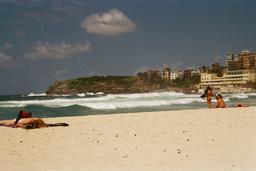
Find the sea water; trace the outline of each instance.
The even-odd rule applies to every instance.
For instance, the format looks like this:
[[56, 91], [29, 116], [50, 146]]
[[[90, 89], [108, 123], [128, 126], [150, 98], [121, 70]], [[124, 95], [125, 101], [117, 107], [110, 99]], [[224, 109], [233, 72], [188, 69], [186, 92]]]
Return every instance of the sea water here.
[[[34, 117], [43, 117], [41, 118], [50, 117], [77, 116], [85, 115], [106, 114], [124, 113], [137, 112], [160, 111], [175, 110], [188, 109], [207, 108], [206, 99], [201, 99], [199, 94], [188, 94], [172, 92], [157, 92], [155, 93], [126, 94], [123, 94], [83, 93], [74, 95], [58, 95], [48, 96], [45, 94], [37, 94], [31, 93], [27, 95], [18, 95], [0, 96], [0, 119], [11, 119], [15, 118], [20, 110], [26, 110], [31, 111]], [[252, 106], [256, 106], [256, 93], [242, 93], [238, 94], [224, 94], [223, 96], [227, 106], [231, 106], [238, 103], [246, 104]], [[213, 107], [217, 101], [213, 99]]]

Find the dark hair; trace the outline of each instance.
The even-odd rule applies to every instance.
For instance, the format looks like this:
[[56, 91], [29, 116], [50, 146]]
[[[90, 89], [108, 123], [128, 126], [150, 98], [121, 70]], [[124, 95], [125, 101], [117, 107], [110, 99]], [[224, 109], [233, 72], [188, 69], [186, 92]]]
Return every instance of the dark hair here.
[[207, 88], [207, 90], [211, 90], [212, 92], [213, 88], [208, 85]]
[[216, 95], [220, 98], [222, 98], [222, 95], [220, 94]]

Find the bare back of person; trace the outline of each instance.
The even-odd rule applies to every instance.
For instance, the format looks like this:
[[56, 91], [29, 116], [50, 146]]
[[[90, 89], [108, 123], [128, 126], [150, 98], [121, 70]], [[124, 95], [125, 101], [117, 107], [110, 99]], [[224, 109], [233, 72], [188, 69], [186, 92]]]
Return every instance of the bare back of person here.
[[226, 106], [224, 100], [221, 98], [220, 97], [217, 101], [216, 109], [217, 108], [225, 108]]

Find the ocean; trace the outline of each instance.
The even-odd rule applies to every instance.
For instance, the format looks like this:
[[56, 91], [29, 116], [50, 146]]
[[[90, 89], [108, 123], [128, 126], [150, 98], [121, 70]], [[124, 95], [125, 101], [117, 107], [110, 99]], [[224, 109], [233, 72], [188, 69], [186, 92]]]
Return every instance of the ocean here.
[[[155, 93], [127, 94], [117, 94], [89, 93], [85, 93], [73, 95], [49, 96], [45, 94], [36, 94], [32, 93], [25, 95], [16, 95], [0, 96], [0, 120], [16, 118], [19, 111], [24, 110], [31, 111], [34, 118], [35, 117], [39, 117], [43, 118], [52, 117], [77, 116], [88, 115], [107, 114], [124, 113], [137, 112], [160, 111], [188, 109], [208, 108], [205, 100], [200, 98], [200, 94], [189, 94], [170, 92], [157, 92]], [[223, 96], [227, 106], [232, 106], [238, 103], [246, 104], [252, 106], [256, 106], [256, 93], [242, 93], [238, 94], [223, 94]], [[215, 105], [216, 100], [213, 100], [213, 105]]]

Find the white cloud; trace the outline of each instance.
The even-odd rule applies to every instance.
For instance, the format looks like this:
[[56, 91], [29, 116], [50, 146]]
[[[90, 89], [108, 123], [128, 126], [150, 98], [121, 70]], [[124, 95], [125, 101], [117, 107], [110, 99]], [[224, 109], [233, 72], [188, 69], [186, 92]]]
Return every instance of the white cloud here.
[[0, 66], [11, 65], [13, 61], [12, 57], [3, 53], [4, 52], [0, 52]]
[[70, 59], [80, 54], [86, 53], [90, 51], [91, 49], [91, 47], [89, 43], [83, 44], [78, 44], [74, 45], [65, 43], [57, 44], [52, 44], [48, 42], [44, 43], [40, 42], [38, 42], [29, 49], [28, 50], [28, 51], [24, 53], [24, 56], [31, 59], [39, 59], [43, 58], [54, 59]]
[[109, 11], [101, 14], [93, 14], [90, 16], [86, 17], [82, 23], [81, 22], [80, 26], [85, 29], [88, 33], [101, 34], [109, 36], [115, 36], [123, 33], [130, 32], [134, 32], [136, 29], [136, 24], [129, 19], [126, 15], [117, 9], [113, 9]]

